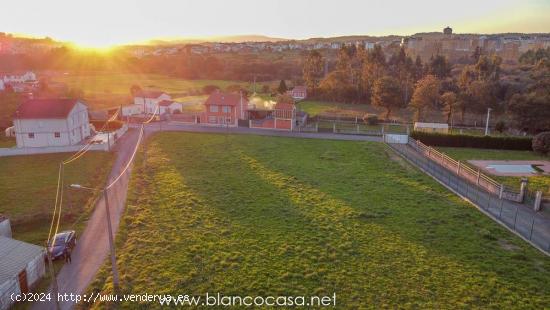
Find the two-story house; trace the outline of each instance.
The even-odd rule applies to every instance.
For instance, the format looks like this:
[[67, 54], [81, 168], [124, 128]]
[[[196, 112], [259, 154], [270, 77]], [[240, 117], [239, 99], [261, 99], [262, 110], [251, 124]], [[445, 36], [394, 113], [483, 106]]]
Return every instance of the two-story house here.
[[135, 95], [134, 100], [134, 105], [138, 105], [142, 107], [141, 110], [148, 114], [159, 113], [157, 109], [159, 107], [159, 103], [163, 101], [171, 101], [171, 96], [162, 91], [158, 91], [144, 90]]
[[20, 105], [15, 112], [13, 121], [17, 147], [35, 147], [64, 146], [80, 144], [84, 139], [90, 136], [90, 129], [88, 111], [87, 106], [82, 102], [76, 99], [33, 99], [25, 102]]
[[230, 93], [215, 91], [209, 97], [204, 104], [205, 109], [201, 116], [201, 123], [205, 124], [221, 126], [238, 126], [238, 119], [245, 119], [246, 115], [245, 115], [248, 105], [248, 100], [240, 93]]

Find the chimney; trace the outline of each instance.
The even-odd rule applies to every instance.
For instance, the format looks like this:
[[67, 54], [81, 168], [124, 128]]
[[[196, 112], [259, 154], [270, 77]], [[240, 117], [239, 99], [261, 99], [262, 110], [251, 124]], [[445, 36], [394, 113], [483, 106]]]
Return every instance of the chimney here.
[[11, 227], [9, 219], [1, 214], [0, 215], [0, 236], [6, 237], [8, 238], [12, 238], [12, 234]]

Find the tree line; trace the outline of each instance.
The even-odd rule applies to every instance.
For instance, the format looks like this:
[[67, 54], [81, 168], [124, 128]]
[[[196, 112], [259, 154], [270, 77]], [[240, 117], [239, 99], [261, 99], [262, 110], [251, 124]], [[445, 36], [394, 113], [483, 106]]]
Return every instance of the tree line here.
[[502, 81], [501, 76], [502, 59], [494, 55], [485, 55], [479, 47], [472, 53], [470, 64], [463, 66], [459, 72], [451, 74], [453, 67], [444, 56], [436, 55], [424, 63], [418, 56], [414, 60], [401, 48], [387, 56], [379, 45], [368, 51], [354, 46], [344, 46], [339, 50], [335, 65], [327, 71], [328, 60], [317, 50], [310, 51], [303, 59], [303, 78], [311, 97], [322, 100], [374, 105], [385, 109], [385, 119], [390, 119], [394, 111], [408, 107], [414, 114], [414, 121], [431, 121], [427, 118], [428, 110], [442, 113], [450, 124], [455, 114], [463, 124], [465, 113], [484, 114], [488, 108], [504, 113], [516, 128], [534, 132], [550, 128], [550, 80], [549, 71], [550, 49], [528, 52], [520, 57], [520, 61], [528, 65], [525, 69], [530, 75], [529, 83], [518, 89], [515, 84]]

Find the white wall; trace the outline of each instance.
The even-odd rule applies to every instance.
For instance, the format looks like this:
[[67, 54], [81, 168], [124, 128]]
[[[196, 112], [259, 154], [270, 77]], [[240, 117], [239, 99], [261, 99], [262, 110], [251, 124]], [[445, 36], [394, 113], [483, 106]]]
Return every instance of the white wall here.
[[158, 103], [161, 101], [166, 100], [171, 100], [171, 96], [170, 96], [166, 94], [163, 94], [157, 98], [152, 98], [134, 97], [134, 104], [138, 105], [145, 106], [145, 113], [153, 113], [156, 111]]
[[[87, 108], [84, 104], [77, 103], [66, 119], [15, 119], [14, 124], [16, 135], [17, 147], [36, 147], [63, 146], [79, 144], [84, 139], [90, 136], [90, 129]], [[29, 138], [29, 133], [34, 133], [34, 138]], [[55, 137], [55, 132], [59, 133], [59, 137]]]

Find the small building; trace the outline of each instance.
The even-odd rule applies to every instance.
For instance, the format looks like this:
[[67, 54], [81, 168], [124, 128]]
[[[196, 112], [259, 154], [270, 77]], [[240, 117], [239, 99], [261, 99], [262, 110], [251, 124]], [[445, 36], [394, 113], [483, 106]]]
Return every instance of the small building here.
[[443, 33], [446, 35], [452, 35], [452, 28], [448, 26], [447, 27], [443, 29]]
[[290, 131], [294, 130], [297, 115], [296, 111], [296, 107], [294, 104], [286, 103], [276, 103], [272, 110], [249, 110], [249, 127], [252, 128], [267, 129], [286, 130]]
[[88, 111], [87, 106], [79, 100], [75, 99], [34, 99], [26, 101], [19, 106], [15, 112], [13, 121], [17, 146], [18, 148], [28, 147], [66, 146], [79, 144], [86, 138], [90, 136], [90, 129]]
[[414, 131], [424, 132], [439, 133], [448, 133], [449, 129], [449, 127], [447, 123], [431, 123], [415, 122], [414, 125]]
[[144, 91], [140, 91], [134, 98], [134, 105], [141, 105], [143, 110], [147, 114], [151, 114], [156, 113], [159, 103], [164, 100], [171, 100], [171, 96], [161, 91], [148, 90]]
[[245, 112], [247, 111], [248, 101], [241, 93], [229, 93], [218, 91], [214, 91], [208, 98], [204, 104], [205, 110], [201, 115], [200, 122], [204, 124], [219, 126], [231, 126], [233, 127], [238, 126], [238, 119], [245, 119]]
[[295, 86], [293, 89], [288, 92], [288, 93], [293, 99], [297, 101], [305, 99], [307, 96], [307, 87], [305, 86]]
[[45, 274], [45, 248], [3, 236], [0, 236], [0, 310], [8, 309], [14, 302], [11, 296], [23, 293], [28, 293]]
[[125, 117], [135, 115], [143, 114], [144, 109], [142, 104], [130, 104], [121, 107], [121, 116]]
[[183, 105], [181, 103], [170, 100], [163, 100], [158, 103], [159, 109], [159, 113], [160, 115], [167, 114], [181, 113], [183, 109]]

